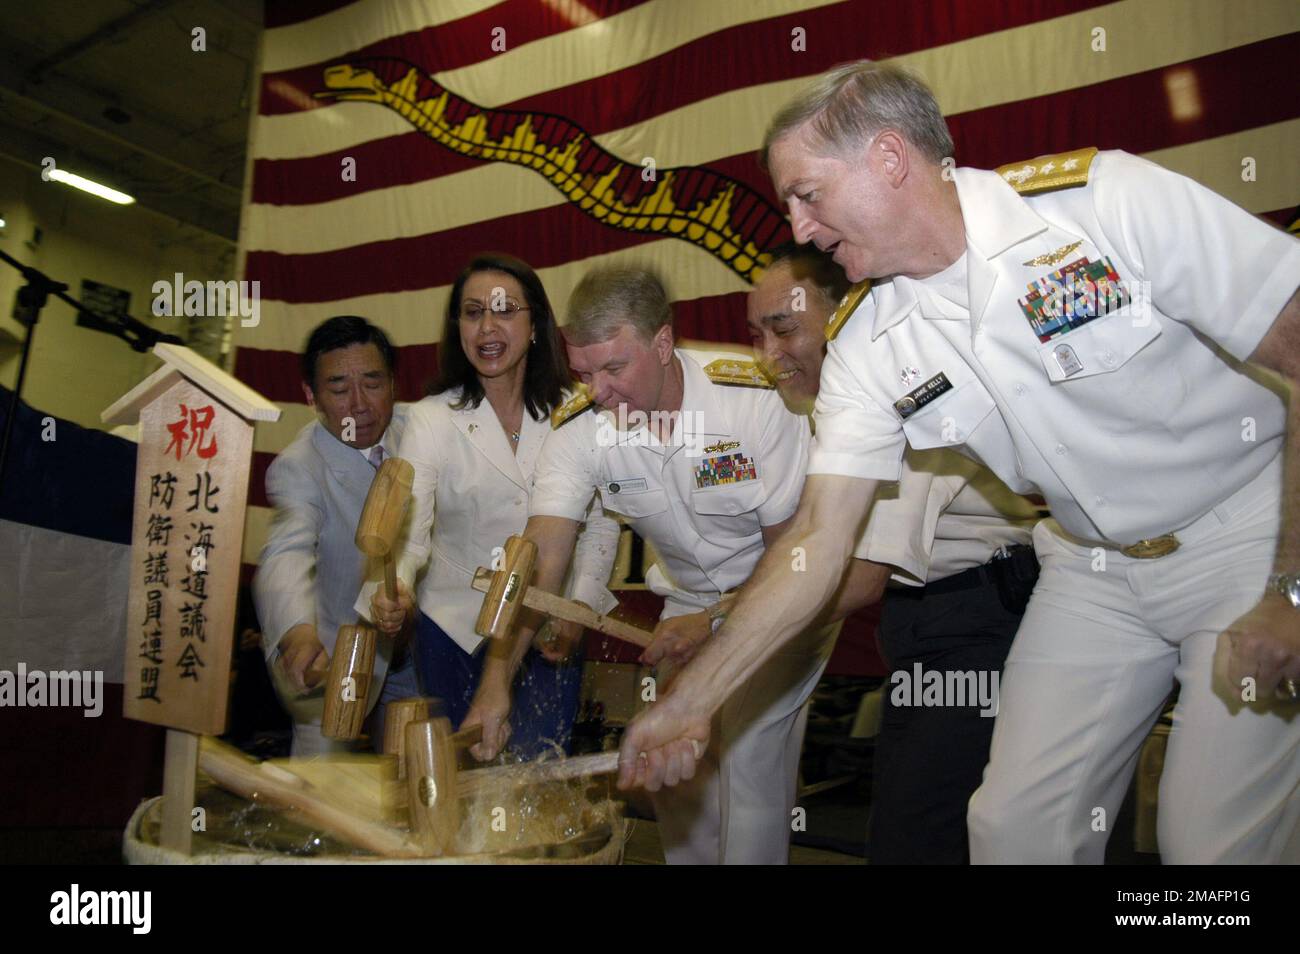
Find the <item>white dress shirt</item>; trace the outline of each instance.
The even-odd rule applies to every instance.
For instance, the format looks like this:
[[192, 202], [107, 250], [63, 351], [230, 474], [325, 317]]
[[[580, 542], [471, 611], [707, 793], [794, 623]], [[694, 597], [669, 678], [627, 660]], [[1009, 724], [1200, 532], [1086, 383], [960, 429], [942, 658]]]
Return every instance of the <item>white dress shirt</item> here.
[[658, 559], [646, 579], [651, 590], [678, 604], [701, 608], [748, 579], [763, 552], [762, 527], [781, 523], [795, 512], [802, 488], [809, 438], [808, 421], [789, 412], [774, 389], [713, 383], [702, 368], [715, 358], [735, 359], [736, 355], [683, 351], [674, 351], [683, 368], [682, 415], [672, 441], [663, 445], [644, 428], [620, 432], [613, 411], [590, 410], [562, 424], [547, 437], [539, 464], [529, 513], [579, 519], [597, 493], [606, 510], [619, 515], [654, 547]]
[[[477, 567], [492, 567], [509, 537], [524, 532], [538, 454], [550, 427], [548, 418], [534, 420], [525, 411], [516, 452], [486, 398], [475, 408], [452, 408], [459, 399], [458, 390], [426, 398], [412, 405], [397, 455], [413, 464], [414, 476], [406, 544], [397, 561], [397, 576], [416, 593], [419, 608], [468, 653], [476, 652], [482, 641], [473, 628], [484, 595], [471, 588], [473, 575]], [[618, 604], [607, 585], [617, 549], [619, 526], [596, 506], [581, 509], [574, 519], [586, 521], [564, 592], [572, 599], [582, 600], [598, 612], [608, 612]], [[358, 612], [368, 617], [375, 583], [362, 589], [355, 605]]]
[[[955, 312], [937, 305], [921, 283], [898, 277], [875, 285], [829, 347], [816, 409], [817, 431], [809, 472], [896, 480], [905, 444], [918, 449], [953, 447], [983, 462], [1017, 492], [1041, 492], [1060, 526], [1079, 539], [1123, 546], [1185, 527], [1260, 474], [1282, 446], [1285, 412], [1281, 398], [1238, 363], [1252, 353], [1300, 282], [1300, 243], [1183, 176], [1122, 152], [1102, 152], [1094, 158], [1087, 185], [1021, 197], [994, 172], [958, 168], [954, 177], [966, 227], [969, 308]], [[1126, 306], [1043, 342], [1019, 304], [1036, 280], [1079, 258], [1109, 261], [1133, 295]], [[896, 405], [927, 381], [945, 381], [940, 394], [904, 416]], [[1036, 264], [1034, 260], [1057, 255], [1060, 265]]]

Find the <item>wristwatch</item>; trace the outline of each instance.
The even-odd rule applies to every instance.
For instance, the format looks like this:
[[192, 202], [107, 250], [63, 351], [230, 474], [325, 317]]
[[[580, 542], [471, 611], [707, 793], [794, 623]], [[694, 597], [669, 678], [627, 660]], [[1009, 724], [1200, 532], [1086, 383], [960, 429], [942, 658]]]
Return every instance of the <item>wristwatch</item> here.
[[728, 615], [730, 605], [729, 601], [720, 600], [707, 608], [705, 612], [707, 614], [712, 632], [716, 633]]
[[1269, 577], [1268, 589], [1278, 593], [1288, 600], [1293, 607], [1300, 609], [1300, 573], [1291, 573], [1289, 574], [1274, 574]]

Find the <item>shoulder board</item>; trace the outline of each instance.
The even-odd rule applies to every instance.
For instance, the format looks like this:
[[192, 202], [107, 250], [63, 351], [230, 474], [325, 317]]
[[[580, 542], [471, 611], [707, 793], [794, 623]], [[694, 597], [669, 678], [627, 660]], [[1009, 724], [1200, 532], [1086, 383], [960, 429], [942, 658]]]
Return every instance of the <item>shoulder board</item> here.
[[1286, 231], [1292, 234], [1300, 235], [1300, 210], [1297, 210], [1297, 213], [1290, 223], [1287, 227]]
[[995, 171], [1020, 194], [1031, 195], [1067, 187], [1082, 185], [1087, 182], [1090, 165], [1099, 151], [1095, 146], [1073, 151], [1044, 156], [1000, 166]]
[[871, 287], [871, 280], [865, 280], [852, 286], [841, 300], [826, 327], [825, 336], [827, 341], [834, 340], [845, 323], [859, 305]]
[[580, 386], [572, 397], [553, 411], [551, 415], [551, 425], [554, 430], [587, 409], [592, 406], [592, 400], [589, 392], [585, 386]]
[[756, 362], [749, 360], [727, 358], [714, 360], [703, 367], [705, 374], [713, 383], [765, 388], [773, 388], [774, 384], [762, 371]]

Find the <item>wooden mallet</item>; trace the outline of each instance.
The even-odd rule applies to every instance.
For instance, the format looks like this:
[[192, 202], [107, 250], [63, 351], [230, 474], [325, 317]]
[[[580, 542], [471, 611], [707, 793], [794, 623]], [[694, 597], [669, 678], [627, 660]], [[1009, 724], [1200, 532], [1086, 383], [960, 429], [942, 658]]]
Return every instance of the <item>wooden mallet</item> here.
[[413, 466], [402, 458], [389, 457], [380, 464], [369, 490], [356, 531], [355, 544], [366, 556], [383, 558], [386, 590], [390, 599], [397, 600], [397, 587], [393, 552], [411, 494], [414, 474]]
[[520, 610], [524, 606], [555, 618], [573, 622], [642, 647], [648, 646], [653, 640], [652, 632], [594, 611], [582, 604], [530, 586], [529, 581], [536, 558], [536, 545], [531, 541], [513, 535], [506, 543], [503, 569], [495, 572], [481, 567], [477, 569], [472, 585], [475, 589], [486, 594], [474, 628], [478, 635], [490, 638], [503, 638], [511, 632]]
[[459, 804], [461, 799], [485, 790], [513, 789], [522, 785], [571, 780], [618, 771], [619, 752], [611, 751], [570, 758], [545, 760], [484, 768], [460, 772], [457, 763], [457, 749], [481, 739], [481, 725], [452, 735], [449, 721], [442, 717], [406, 723], [405, 760], [409, 812], [413, 834], [423, 854], [440, 855], [453, 851], [460, 822]]
[[[396, 756], [398, 763], [398, 778], [403, 781], [406, 777], [406, 728], [409, 723], [441, 717], [443, 709], [441, 700], [425, 697], [411, 697], [389, 703], [386, 708], [381, 750], [383, 754]], [[482, 739], [482, 726], [475, 726], [455, 733], [452, 737], [454, 747], [458, 750], [477, 744]]]
[[377, 638], [376, 630], [365, 625], [343, 625], [340, 629], [331, 658], [323, 709], [321, 729], [324, 736], [337, 740], [352, 740], [358, 738], [368, 710], [369, 695], [373, 677]]
[[[351, 740], [359, 737], [362, 723], [368, 710], [368, 696], [373, 672], [377, 639], [375, 630], [371, 626], [341, 626], [332, 658], [325, 695], [325, 712], [322, 719], [322, 732], [326, 737], [338, 740]], [[355, 544], [366, 556], [383, 558], [386, 591], [390, 599], [397, 599], [396, 573], [393, 554], [411, 494], [414, 472], [411, 463], [400, 458], [389, 457], [381, 463], [373, 480], [361, 513], [355, 536]]]
[[453, 734], [447, 718], [438, 717], [407, 722], [405, 729], [403, 760], [408, 790], [408, 809], [415, 838], [426, 854], [441, 855], [454, 850], [456, 835], [459, 825], [459, 800], [457, 750], [480, 741], [482, 737], [482, 725], [477, 725]]

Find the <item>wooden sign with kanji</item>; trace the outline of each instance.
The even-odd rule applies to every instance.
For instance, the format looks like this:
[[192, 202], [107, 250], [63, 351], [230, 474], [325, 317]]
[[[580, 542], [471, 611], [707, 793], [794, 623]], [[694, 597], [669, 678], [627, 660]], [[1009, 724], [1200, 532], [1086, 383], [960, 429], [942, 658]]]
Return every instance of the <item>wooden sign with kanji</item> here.
[[[245, 513], [255, 420], [276, 420], [280, 412], [274, 405], [186, 347], [160, 343], [154, 350], [165, 365], [102, 414], [105, 424], [139, 423], [125, 663], [124, 715], [193, 735], [168, 732], [167, 785], [188, 785], [192, 805], [193, 765], [198, 735], [225, 732]], [[177, 789], [173, 807], [184, 801], [183, 790]]]

